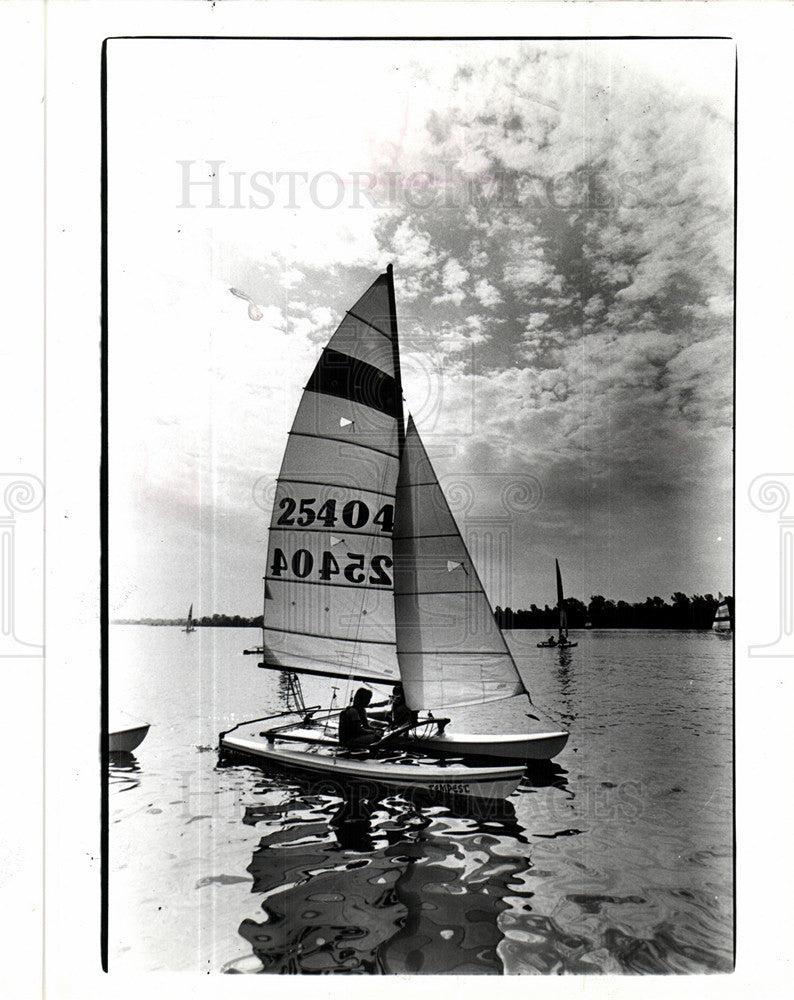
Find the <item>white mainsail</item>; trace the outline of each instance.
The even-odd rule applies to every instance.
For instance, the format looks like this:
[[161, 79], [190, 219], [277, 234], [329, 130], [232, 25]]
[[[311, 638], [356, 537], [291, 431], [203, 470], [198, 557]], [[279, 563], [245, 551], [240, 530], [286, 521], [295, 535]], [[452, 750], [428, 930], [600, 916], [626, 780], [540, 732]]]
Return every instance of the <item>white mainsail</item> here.
[[278, 480], [269, 535], [263, 645], [265, 666], [364, 680], [399, 681], [394, 620], [392, 537], [402, 418], [391, 272], [381, 274], [347, 314], [324, 350], [305, 388], [290, 434]]
[[497, 623], [480, 581], [412, 419], [409, 417], [396, 494], [394, 548], [394, 592], [397, 652], [407, 703], [414, 710], [469, 705], [504, 699], [526, 691]]

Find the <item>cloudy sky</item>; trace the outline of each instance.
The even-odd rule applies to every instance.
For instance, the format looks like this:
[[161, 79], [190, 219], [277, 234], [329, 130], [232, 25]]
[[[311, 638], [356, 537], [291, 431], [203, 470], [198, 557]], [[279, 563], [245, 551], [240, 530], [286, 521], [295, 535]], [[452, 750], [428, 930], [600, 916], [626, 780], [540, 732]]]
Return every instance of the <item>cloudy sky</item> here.
[[733, 45], [722, 41], [552, 42], [227, 42], [113, 40], [108, 53], [110, 518], [111, 616], [178, 616], [194, 601], [198, 614], [259, 612], [270, 496], [299, 396], [322, 347], [347, 309], [390, 261], [394, 265], [405, 397], [495, 605], [554, 604], [554, 557], [560, 558], [568, 595], [630, 599], [731, 589], [731, 506], [733, 169]]

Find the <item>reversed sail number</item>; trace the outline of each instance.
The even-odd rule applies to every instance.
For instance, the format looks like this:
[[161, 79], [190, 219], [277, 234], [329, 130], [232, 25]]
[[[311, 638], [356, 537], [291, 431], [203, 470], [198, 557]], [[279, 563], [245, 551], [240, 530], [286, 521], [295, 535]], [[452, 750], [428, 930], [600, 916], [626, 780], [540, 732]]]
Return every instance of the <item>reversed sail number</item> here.
[[[297, 500], [286, 495], [280, 501], [278, 506], [282, 512], [275, 523], [280, 526], [307, 527], [318, 522], [329, 528], [334, 527], [340, 519], [337, 513], [337, 501], [333, 498], [326, 500], [316, 511], [317, 498], [305, 498]], [[344, 525], [353, 530], [363, 529], [370, 521], [371, 512], [368, 505], [362, 500], [354, 499], [345, 503], [341, 511], [341, 520]], [[371, 518], [371, 523], [379, 526], [382, 533], [391, 533], [393, 529], [394, 513], [393, 504], [385, 504]]]
[[289, 561], [281, 548], [275, 548], [269, 575], [278, 578], [290, 570], [294, 576], [300, 579], [316, 576], [322, 581], [327, 582], [340, 575], [353, 584], [368, 583], [383, 586], [391, 586], [392, 580], [388, 572], [392, 567], [392, 559], [385, 555], [375, 555], [370, 558], [369, 567], [365, 568], [365, 554], [346, 553], [348, 562], [341, 566], [331, 551], [324, 551], [316, 563], [313, 553], [305, 549], [299, 549], [293, 553]]

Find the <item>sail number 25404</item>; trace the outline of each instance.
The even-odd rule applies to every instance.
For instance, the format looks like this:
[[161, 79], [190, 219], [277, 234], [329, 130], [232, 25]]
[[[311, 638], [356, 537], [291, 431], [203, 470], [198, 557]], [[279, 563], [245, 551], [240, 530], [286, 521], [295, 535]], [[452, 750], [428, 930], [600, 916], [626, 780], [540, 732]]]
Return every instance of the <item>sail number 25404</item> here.
[[318, 498], [296, 499], [285, 495], [279, 502], [278, 506], [281, 512], [275, 523], [280, 526], [297, 527], [308, 527], [316, 523], [327, 528], [335, 527], [338, 522], [350, 529], [359, 530], [371, 524], [378, 527], [382, 533], [391, 533], [393, 529], [394, 515], [394, 504], [386, 504], [373, 513], [364, 501], [356, 498], [338, 506], [335, 498], [326, 499], [317, 509]]
[[323, 551], [317, 560], [311, 551], [302, 548], [295, 551], [288, 560], [281, 548], [275, 548], [273, 552], [273, 561], [269, 569], [271, 577], [279, 578], [287, 572], [300, 579], [313, 577], [328, 583], [338, 576], [353, 584], [362, 584], [366, 582], [373, 585], [391, 586], [392, 580], [388, 571], [392, 568], [392, 559], [385, 555], [374, 555], [369, 558], [369, 565], [365, 567], [366, 555], [348, 552], [341, 564], [330, 551]]

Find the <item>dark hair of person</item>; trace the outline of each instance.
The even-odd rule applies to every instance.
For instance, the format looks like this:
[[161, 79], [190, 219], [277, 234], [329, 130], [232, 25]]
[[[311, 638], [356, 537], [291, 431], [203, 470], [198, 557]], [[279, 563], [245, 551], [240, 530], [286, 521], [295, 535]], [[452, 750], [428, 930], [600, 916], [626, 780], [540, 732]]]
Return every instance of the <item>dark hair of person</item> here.
[[366, 707], [372, 699], [372, 692], [365, 688], [361, 688], [356, 691], [353, 700], [354, 707]]

